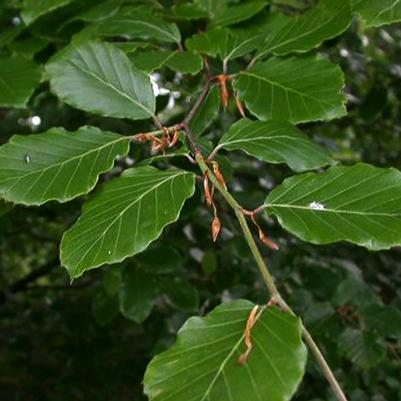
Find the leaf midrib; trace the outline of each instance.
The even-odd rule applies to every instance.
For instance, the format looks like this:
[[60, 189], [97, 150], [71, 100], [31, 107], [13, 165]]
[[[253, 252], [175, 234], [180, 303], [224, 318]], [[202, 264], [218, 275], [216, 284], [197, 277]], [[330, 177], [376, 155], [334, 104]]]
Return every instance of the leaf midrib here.
[[[170, 180], [175, 180], [178, 176], [182, 176], [188, 174], [188, 172], [182, 172], [172, 175], [163, 180], [157, 185], [153, 186], [142, 194], [122, 210], [112, 221], [104, 230], [103, 232], [94, 242], [88, 249], [75, 265], [76, 267], [72, 273], [76, 273], [80, 271], [78, 267], [82, 261], [86, 256], [98, 242], [102, 237], [104, 240], [105, 235], [113, 224], [119, 219], [132, 207], [137, 203], [143, 199], [146, 195]], [[90, 211], [86, 211], [87, 213]]]
[[[337, 15], [336, 13], [333, 17], [326, 21], [322, 24], [306, 32], [295, 37], [296, 38], [292, 37], [283, 42], [271, 47], [263, 52], [258, 54], [257, 57], [260, 58], [272, 51], [272, 54], [276, 48], [282, 47], [288, 44], [288, 43], [295, 42], [304, 37], [311, 34], [315, 31], [329, 24], [348, 6], [345, 2], [344, 5], [339, 11]], [[290, 22], [294, 27], [294, 21], [289, 21], [289, 26]], [[289, 29], [285, 26], [282, 28], [284, 32], [285, 28]], [[318, 45], [321, 43], [320, 41]], [[289, 53], [288, 51], [287, 54]]]
[[114, 85], [109, 82], [102, 79], [102, 78], [91, 71], [74, 62], [72, 59], [61, 57], [63, 58], [61, 59], [70, 64], [81, 71], [96, 79], [104, 85], [110, 88], [116, 92], [118, 94], [123, 97], [127, 99], [146, 112], [150, 117], [154, 117], [154, 113], [151, 111], [141, 103], [127, 94], [123, 92], [118, 88]]
[[366, 216], [370, 216], [393, 217], [401, 217], [401, 213], [396, 213], [374, 212], [363, 212], [351, 210], [327, 208], [323, 209], [314, 209], [307, 206], [296, 205], [288, 204], [278, 204], [270, 203], [263, 206], [267, 209], [272, 208], [294, 209], [307, 210], [311, 212], [319, 213], [323, 213], [346, 214]]
[[[0, 181], [0, 185], [5, 183], [16, 178], [17, 180], [13, 187], [21, 180], [31, 175], [39, 173], [42, 174], [48, 170], [56, 167], [60, 167], [67, 163], [68, 163], [76, 159], [81, 159], [85, 157], [94, 152], [98, 152], [109, 146], [112, 146], [121, 141], [125, 140], [128, 142], [130, 138], [121, 136], [121, 138], [116, 139], [101, 146], [90, 150], [86, 152], [72, 157], [68, 159], [63, 161], [46, 167], [41, 169], [37, 169], [29, 172], [21, 176], [17, 176], [9, 177], [4, 181]], [[8, 192], [12, 187], [6, 190]]]

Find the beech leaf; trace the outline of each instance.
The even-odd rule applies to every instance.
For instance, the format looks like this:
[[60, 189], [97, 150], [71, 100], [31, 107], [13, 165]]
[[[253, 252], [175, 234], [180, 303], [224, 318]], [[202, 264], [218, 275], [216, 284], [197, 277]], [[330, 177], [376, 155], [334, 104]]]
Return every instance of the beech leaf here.
[[149, 77], [133, 65], [123, 51], [109, 44], [97, 42], [90, 42], [79, 46], [71, 45], [54, 56], [47, 65], [46, 69], [49, 75], [52, 89], [60, 99], [73, 106], [89, 112], [111, 117], [128, 118], [135, 120], [148, 118], [153, 116], [155, 111], [155, 99]]
[[244, 332], [248, 318], [255, 305], [248, 301], [241, 300], [220, 305], [204, 318], [194, 317], [190, 318], [179, 331], [176, 344], [167, 351], [155, 357], [148, 366], [144, 380], [145, 393], [151, 401], [165, 401], [169, 400], [180, 401], [220, 401], [224, 400], [239, 401], [257, 400], [282, 401], [290, 400], [303, 377], [307, 355], [306, 349], [301, 340], [301, 325], [299, 319], [274, 307], [270, 307], [260, 312], [254, 325], [251, 334], [253, 345], [247, 363], [242, 365], [237, 361], [245, 349], [244, 340]]
[[130, 256], [140, 253], [147, 248], [149, 244], [160, 236], [165, 226], [176, 221], [184, 204], [185, 200], [192, 196], [195, 190], [194, 173], [178, 170], [161, 171], [151, 167], [147, 166], [125, 170], [120, 177], [106, 183], [94, 197], [84, 204], [82, 215], [76, 223], [64, 234], [61, 245], [61, 264], [66, 267], [71, 277], [79, 277], [87, 270], [95, 268], [107, 263], [109, 264], [119, 262]]
[[289, 123], [273, 121], [267, 122], [253, 121], [246, 119], [242, 119], [233, 125], [227, 133], [220, 140], [219, 147], [229, 150], [241, 150], [263, 161], [271, 163], [285, 163], [294, 170], [299, 172], [318, 168], [334, 162], [325, 149], [317, 145], [299, 130]]
[[327, 244], [344, 240], [360, 245], [373, 250], [388, 249], [394, 246], [401, 245], [401, 173], [395, 169], [378, 168], [367, 164], [360, 163], [351, 167], [339, 166], [332, 167], [322, 174], [309, 173], [289, 178], [271, 192], [266, 199], [267, 213], [276, 216], [283, 227], [303, 240], [318, 244]]
[[88, 193], [96, 185], [99, 175], [111, 169], [117, 156], [123, 156], [128, 153], [130, 138], [108, 132], [102, 131], [97, 128], [88, 126], [71, 133], [66, 131], [62, 128], [53, 128], [45, 133], [19, 136], [13, 136], [8, 143], [0, 147], [0, 196], [11, 202], [28, 205], [40, 205], [51, 200], [66, 202], [78, 196]]

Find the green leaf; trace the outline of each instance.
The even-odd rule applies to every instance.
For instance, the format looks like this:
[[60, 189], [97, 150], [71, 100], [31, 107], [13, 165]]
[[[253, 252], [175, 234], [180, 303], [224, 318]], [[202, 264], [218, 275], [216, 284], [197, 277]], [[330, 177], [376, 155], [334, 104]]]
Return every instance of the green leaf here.
[[212, 26], [226, 26], [238, 23], [246, 20], [254, 16], [264, 9], [269, 2], [265, 0], [251, 0], [244, 3], [234, 5], [227, 7], [215, 15], [212, 20]]
[[205, 274], [213, 274], [216, 270], [218, 266], [218, 261], [216, 253], [216, 252], [212, 249], [205, 252], [202, 259], [202, 269]]
[[33, 22], [40, 17], [53, 11], [57, 9], [67, 5], [76, 0], [25, 0], [23, 8], [21, 15], [26, 25], [30, 25]]
[[25, 108], [36, 87], [41, 82], [41, 68], [33, 62], [21, 56], [11, 56], [11, 57], [0, 59], [0, 106], [5, 107], [14, 107]]
[[27, 38], [19, 39], [10, 43], [9, 47], [14, 53], [20, 54], [28, 58], [32, 59], [35, 55], [46, 47], [49, 43], [47, 40], [35, 37], [29, 37]]
[[142, 51], [132, 57], [134, 63], [141, 71], [151, 72], [166, 66], [172, 70], [183, 73], [197, 74], [202, 68], [203, 63], [202, 59], [199, 55], [188, 52], [177, 51], [173, 52], [157, 50], [153, 50], [149, 51]]
[[112, 17], [88, 27], [74, 37], [74, 41], [81, 42], [90, 38], [99, 37], [109, 37], [122, 36], [136, 40], [140, 39], [148, 41], [155, 40], [159, 42], [174, 43], [179, 43], [181, 39], [180, 32], [175, 24], [169, 23], [145, 10], [144, 12], [143, 7], [134, 7], [132, 8], [125, 8]]
[[188, 50], [198, 53], [205, 54], [214, 57], [225, 53], [227, 45], [229, 31], [224, 28], [217, 28], [209, 30], [204, 33], [194, 35], [186, 40], [185, 44]]
[[271, 192], [266, 200], [267, 212], [276, 216], [283, 227], [303, 240], [318, 244], [326, 244], [344, 240], [360, 245], [373, 250], [388, 249], [397, 245], [401, 245], [401, 174], [398, 170], [378, 168], [365, 164], [358, 164], [351, 167], [338, 166], [330, 168], [327, 172], [320, 174], [310, 173], [289, 178]]
[[401, 21], [401, 2], [398, 0], [351, 0], [352, 5], [354, 11], [361, 15], [367, 27], [376, 27], [384, 25]]
[[213, 87], [208, 94], [205, 100], [199, 110], [191, 122], [190, 127], [192, 131], [196, 136], [200, 136], [216, 119], [218, 117], [221, 105], [220, 95], [220, 91], [218, 87]]
[[380, 336], [397, 338], [401, 340], [401, 314], [400, 310], [395, 307], [391, 306], [387, 306], [376, 304], [371, 305], [362, 310], [362, 314], [366, 325], [368, 329], [377, 332]]
[[301, 16], [283, 19], [282, 27], [274, 30], [267, 36], [265, 44], [261, 47], [261, 51], [257, 57], [262, 57], [270, 53], [277, 55], [285, 55], [294, 52], [305, 52], [317, 47], [324, 41], [335, 37], [345, 31], [352, 21], [352, 15], [349, 0], [320, 0], [317, 6], [313, 8], [305, 14]]
[[0, 147], [0, 196], [11, 202], [28, 205], [39, 205], [51, 200], [65, 202], [91, 191], [97, 183], [99, 175], [111, 169], [117, 156], [123, 156], [128, 153], [130, 138], [109, 132], [105, 132], [93, 127], [84, 127], [72, 133], [66, 131], [62, 128], [53, 128], [45, 133], [21, 136], [13, 136], [9, 143]]
[[245, 55], [251, 53], [258, 48], [265, 38], [265, 34], [251, 34], [246, 31], [242, 32], [229, 32], [229, 36], [227, 40], [225, 49], [222, 52], [222, 58], [224, 58], [225, 62]]
[[71, 45], [53, 57], [46, 68], [49, 75], [52, 89], [60, 99], [73, 106], [89, 112], [111, 117], [128, 118], [135, 120], [148, 118], [154, 115], [155, 109], [155, 99], [149, 77], [133, 66], [124, 52], [113, 46], [105, 43], [91, 42], [78, 46]]
[[147, 369], [144, 380], [145, 393], [151, 401], [163, 401], [168, 400], [181, 401], [226, 400], [239, 401], [258, 400], [281, 401], [291, 400], [303, 376], [307, 357], [306, 349], [301, 340], [301, 328], [299, 319], [281, 311], [274, 307], [266, 309], [260, 314], [252, 330], [253, 348], [245, 365], [238, 364], [238, 358], [244, 351], [244, 331], [248, 317], [254, 306], [250, 301], [239, 300], [219, 306], [204, 318], [194, 317], [189, 319], [179, 331], [177, 342], [172, 348], [153, 359]]
[[118, 267], [117, 268], [113, 266], [113, 267], [108, 268], [104, 273], [102, 282], [104, 290], [109, 296], [113, 296], [117, 294], [119, 291], [122, 280], [122, 269]]
[[120, 311], [126, 318], [140, 324], [149, 316], [153, 308], [156, 298], [158, 295], [158, 288], [152, 277], [141, 269], [132, 266], [128, 266], [123, 270], [122, 284], [119, 295], [120, 303]]
[[289, 123], [276, 121], [266, 122], [253, 121], [246, 119], [242, 119], [233, 125], [227, 133], [222, 137], [218, 146], [227, 150], [241, 150], [263, 161], [271, 163], [285, 163], [294, 170], [299, 172], [318, 168], [334, 162], [324, 148], [320, 147], [312, 141], [298, 129]]
[[364, 369], [368, 369], [377, 366], [382, 361], [386, 354], [385, 349], [375, 334], [371, 332], [363, 332], [359, 330], [348, 328], [338, 338], [338, 351], [343, 354], [353, 363]]
[[177, 51], [173, 55], [167, 62], [167, 66], [173, 71], [180, 72], [186, 74], [191, 74], [195, 75], [201, 70], [203, 66], [203, 62], [202, 58], [198, 55], [190, 52]]
[[175, 5], [169, 9], [164, 11], [166, 16], [173, 19], [193, 20], [207, 18], [209, 14], [200, 5], [194, 4], [182, 3], [184, 4], [179, 4]]
[[119, 312], [118, 305], [118, 297], [109, 296], [104, 290], [97, 290], [92, 300], [92, 312], [96, 322], [101, 326], [104, 326], [108, 324], [116, 318]]
[[346, 115], [344, 103], [344, 98], [341, 92], [344, 85], [343, 76], [339, 67], [328, 60], [318, 56], [304, 56], [306, 57], [272, 58], [265, 62], [258, 64], [247, 70], [241, 72], [238, 78], [234, 82], [240, 96], [245, 102], [248, 109], [260, 120], [276, 120], [289, 121], [293, 123], [322, 120], [328, 120]]
[[0, 218], [6, 214], [13, 208], [12, 204], [8, 203], [7, 203], [2, 199], [0, 199]]
[[198, 309], [199, 305], [199, 294], [196, 288], [191, 285], [187, 280], [179, 276], [175, 276], [175, 277], [164, 279], [162, 283], [162, 290], [167, 296], [172, 305], [181, 310], [190, 312]]
[[80, 20], [88, 22], [95, 22], [100, 21], [115, 15], [119, 10], [122, 4], [122, 0], [109, 0], [96, 5], [95, 5], [89, 9], [77, 15], [73, 20]]
[[61, 245], [61, 257], [62, 265], [66, 267], [71, 277], [79, 277], [87, 270], [95, 268], [107, 263], [114, 263], [119, 262], [146, 249], [149, 244], [160, 236], [165, 226], [176, 221], [184, 204], [185, 200], [192, 196], [195, 189], [194, 174], [179, 170], [160, 171], [152, 167], [142, 167], [125, 170], [121, 176], [103, 185], [102, 189], [90, 200], [84, 204], [82, 215], [72, 228], [64, 234]]
[[185, 262], [183, 258], [177, 250], [170, 245], [163, 243], [155, 243], [150, 246], [146, 251], [136, 256], [135, 261], [138, 266], [150, 272], [155, 273], [167, 274], [172, 273], [174, 274], [182, 268]]
[[215, 16], [217, 13], [222, 11], [229, 4], [234, 2], [236, 1], [230, 0], [195, 0], [194, 3], [207, 12], [210, 18], [211, 17]]

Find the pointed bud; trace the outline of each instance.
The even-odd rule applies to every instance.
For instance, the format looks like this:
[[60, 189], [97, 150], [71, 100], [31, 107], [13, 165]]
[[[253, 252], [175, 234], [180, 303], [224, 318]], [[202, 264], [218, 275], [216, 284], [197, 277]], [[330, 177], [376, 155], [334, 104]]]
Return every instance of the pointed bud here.
[[236, 95], [235, 98], [236, 105], [238, 110], [243, 118], [245, 118], [245, 113], [244, 108], [238, 95]]
[[221, 172], [219, 166], [219, 165], [216, 161], [212, 161], [213, 169], [213, 171], [220, 184], [222, 185], [224, 189], [227, 189], [227, 186], [224, 177]]
[[259, 237], [262, 242], [268, 247], [271, 249], [276, 251], [279, 250], [279, 246], [265, 235], [263, 231], [259, 228]]
[[212, 205], [213, 201], [213, 195], [210, 191], [208, 174], [206, 173], [203, 180], [204, 190], [206, 202], [209, 207]]
[[175, 128], [174, 131], [173, 137], [170, 141], [169, 139], [169, 146], [170, 148], [176, 145], [179, 139], [179, 130]]
[[229, 97], [229, 93], [227, 87], [227, 76], [225, 75], [220, 75], [216, 78], [218, 78], [220, 84], [221, 94], [221, 98], [222, 104], [224, 108], [227, 108]]
[[212, 223], [212, 234], [213, 242], [216, 242], [220, 232], [221, 228], [221, 224], [220, 219], [216, 216], [215, 216]]

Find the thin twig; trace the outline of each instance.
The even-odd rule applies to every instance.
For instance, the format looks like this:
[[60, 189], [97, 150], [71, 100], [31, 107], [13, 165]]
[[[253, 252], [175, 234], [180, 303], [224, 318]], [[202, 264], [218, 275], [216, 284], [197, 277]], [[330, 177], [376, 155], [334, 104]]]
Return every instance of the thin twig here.
[[[275, 283], [274, 279], [267, 266], [256, 244], [243, 213], [243, 209], [226, 189], [220, 183], [213, 173], [208, 167], [201, 155], [197, 155], [196, 160], [203, 173], [208, 173], [209, 178], [234, 211], [239, 222], [245, 238], [250, 248], [266, 286], [270, 293], [272, 301], [278, 304], [284, 310], [295, 316], [295, 314], [282, 297]], [[302, 325], [302, 335], [305, 342], [315, 357], [323, 373], [330, 385], [338, 401], [348, 401], [344, 393], [319, 348], [303, 324]]]
[[203, 88], [200, 95], [197, 100], [195, 104], [184, 120], [182, 124], [188, 125], [190, 124], [202, 105], [208, 94], [210, 89], [210, 85], [209, 80], [206, 85]]

